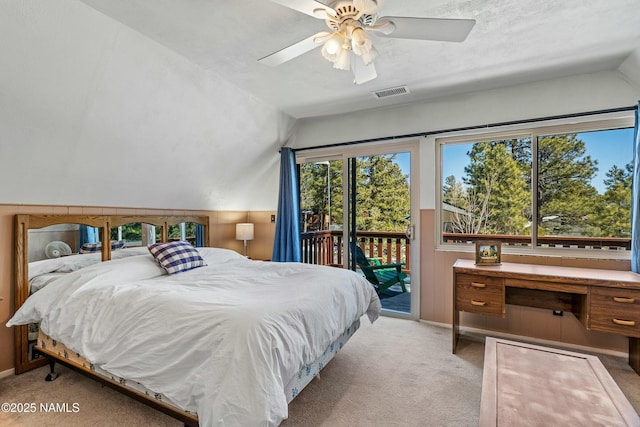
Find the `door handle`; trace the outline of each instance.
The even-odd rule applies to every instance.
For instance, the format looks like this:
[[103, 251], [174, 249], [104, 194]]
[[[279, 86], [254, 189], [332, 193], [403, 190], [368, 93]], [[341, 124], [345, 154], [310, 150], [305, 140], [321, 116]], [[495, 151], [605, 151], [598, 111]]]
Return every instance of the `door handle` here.
[[634, 298], [626, 297], [613, 297], [613, 301], [621, 303], [634, 303], [635, 301], [635, 299]]
[[631, 320], [623, 320], [614, 318], [613, 320], [612, 318], [613, 323], [617, 325], [628, 326], [635, 326], [635, 321]]
[[408, 225], [405, 231], [405, 234], [408, 240], [414, 240], [415, 236], [414, 237], [415, 227], [414, 225]]

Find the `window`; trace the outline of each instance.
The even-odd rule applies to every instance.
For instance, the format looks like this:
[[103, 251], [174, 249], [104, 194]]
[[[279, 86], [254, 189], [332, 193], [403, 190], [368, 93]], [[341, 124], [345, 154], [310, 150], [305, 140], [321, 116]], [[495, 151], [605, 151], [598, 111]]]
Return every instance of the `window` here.
[[190, 222], [186, 222], [175, 225], [168, 225], [168, 241], [174, 241], [181, 240], [190, 242], [194, 247], [196, 244], [196, 223]]
[[[162, 227], [157, 227], [146, 224], [144, 224], [137, 222], [139, 223], [131, 223], [116, 227], [112, 227], [110, 231], [110, 239], [113, 241], [119, 241], [121, 240], [125, 241], [127, 247], [131, 247], [142, 246], [161, 241], [161, 233]], [[143, 236], [143, 233], [150, 233], [146, 236]], [[155, 239], [151, 237], [155, 235]]]
[[531, 128], [508, 134], [481, 135], [461, 138], [444, 138], [439, 140], [441, 160], [440, 222], [441, 243], [469, 243], [481, 238], [498, 239], [503, 245], [536, 248], [563, 248], [625, 251], [630, 249], [631, 221], [631, 183], [632, 177], [633, 123], [631, 119], [611, 120], [552, 127]]

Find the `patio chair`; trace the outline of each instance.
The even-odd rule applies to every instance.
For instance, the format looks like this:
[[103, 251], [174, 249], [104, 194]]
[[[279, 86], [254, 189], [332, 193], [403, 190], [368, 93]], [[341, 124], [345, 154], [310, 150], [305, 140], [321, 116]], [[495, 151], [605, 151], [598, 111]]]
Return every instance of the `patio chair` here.
[[367, 259], [360, 247], [355, 245], [355, 257], [356, 263], [364, 274], [366, 278], [374, 287], [379, 296], [389, 289], [392, 285], [399, 284], [403, 293], [407, 291], [404, 280], [407, 276], [406, 273], [402, 272], [402, 267], [406, 263], [381, 264], [380, 262]]

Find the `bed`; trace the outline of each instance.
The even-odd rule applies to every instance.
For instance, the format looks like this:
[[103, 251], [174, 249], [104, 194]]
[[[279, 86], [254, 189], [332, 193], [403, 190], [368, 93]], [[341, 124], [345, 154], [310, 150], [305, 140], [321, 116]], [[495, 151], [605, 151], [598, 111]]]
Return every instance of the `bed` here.
[[349, 270], [295, 263], [275, 263], [249, 260], [233, 251], [217, 248], [196, 248], [205, 265], [170, 275], [149, 252], [94, 264], [63, 274], [26, 299], [9, 322], [8, 326], [40, 323], [39, 349], [48, 357], [62, 360], [108, 382], [129, 388], [157, 407], [189, 424], [212, 425], [277, 425], [287, 417], [287, 405], [326, 364], [358, 328], [361, 316], [367, 315], [372, 323], [380, 313], [380, 302], [373, 288], [363, 277]]

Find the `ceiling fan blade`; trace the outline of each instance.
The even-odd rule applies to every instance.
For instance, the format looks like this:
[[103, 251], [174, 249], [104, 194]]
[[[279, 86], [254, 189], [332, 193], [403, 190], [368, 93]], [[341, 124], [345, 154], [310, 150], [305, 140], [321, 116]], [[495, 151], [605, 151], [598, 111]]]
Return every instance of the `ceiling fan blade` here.
[[264, 57], [258, 60], [259, 63], [274, 67], [286, 62], [311, 50], [319, 46], [325, 37], [331, 33], [325, 32], [320, 32], [296, 43]]
[[464, 41], [477, 21], [470, 19], [448, 19], [428, 18], [398, 17], [388, 16], [379, 18], [373, 26], [366, 28], [374, 31], [378, 31], [383, 36], [395, 38], [426, 40], [456, 42], [460, 42]]
[[377, 73], [373, 62], [368, 65], [365, 65], [360, 58], [353, 55], [351, 59], [352, 68], [354, 76], [354, 83], [358, 85], [365, 83], [376, 78], [377, 77]]
[[330, 7], [324, 4], [314, 0], [270, 0], [273, 2], [319, 19], [326, 19], [334, 17], [337, 15], [336, 11]]
[[379, 2], [376, 0], [353, 0], [353, 6], [361, 12], [365, 14], [369, 14], [373, 15], [376, 14], [379, 8]]

